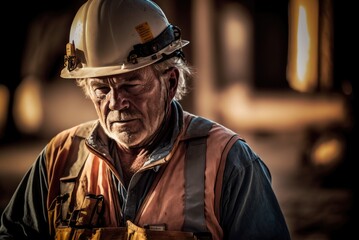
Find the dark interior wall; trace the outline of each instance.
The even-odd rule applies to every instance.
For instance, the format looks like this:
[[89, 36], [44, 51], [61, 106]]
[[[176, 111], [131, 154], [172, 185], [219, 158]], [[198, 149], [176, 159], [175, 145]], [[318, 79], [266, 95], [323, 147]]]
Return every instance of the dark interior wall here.
[[347, 96], [348, 104], [350, 111], [353, 125], [351, 130], [348, 135], [348, 144], [345, 158], [346, 160], [346, 164], [344, 170], [347, 182], [353, 191], [353, 201], [351, 215], [351, 221], [349, 221], [344, 232], [340, 237], [346, 236], [351, 239], [350, 234], [355, 234], [357, 229], [356, 219], [359, 212], [358, 205], [359, 198], [355, 167], [359, 158], [358, 150], [357, 137], [359, 133], [358, 128], [358, 76], [357, 72], [358, 66], [358, 49], [359, 38], [356, 29], [357, 29], [358, 15], [357, 10], [353, 2], [347, 1], [334, 1], [333, 7], [334, 15], [334, 83], [335, 89], [341, 89], [344, 83], [349, 83], [352, 91], [350, 95]]
[[[52, 1], [39, 0], [35, 1], [24, 1], [20, 3], [15, 1], [7, 1], [0, 18], [2, 33], [2, 68], [3, 70], [0, 79], [0, 84], [4, 85], [8, 88], [10, 96], [7, 117], [8, 115], [4, 133], [0, 137], [0, 144], [5, 144], [24, 139], [37, 137], [35, 136], [26, 136], [19, 132], [14, 123], [12, 112], [12, 106], [14, 102], [14, 94], [21, 81], [23, 76], [22, 63], [27, 41], [29, 37], [29, 30], [31, 26], [35, 21], [43, 16], [47, 16], [49, 20], [53, 16], [67, 14], [74, 15], [77, 8], [86, 0], [56, 0]], [[50, 78], [50, 75], [57, 74], [59, 69], [63, 63], [63, 56], [61, 53], [58, 58], [52, 59], [47, 59], [49, 66], [43, 71], [48, 75], [44, 79]], [[67, 36], [64, 36], [64, 44], [66, 44]]]
[[286, 79], [286, 69], [288, 49], [288, 0], [267, 1], [265, 0], [255, 0], [252, 10], [254, 18], [254, 49], [254, 87], [259, 90], [264, 89], [284, 89], [289, 90], [288, 83]]

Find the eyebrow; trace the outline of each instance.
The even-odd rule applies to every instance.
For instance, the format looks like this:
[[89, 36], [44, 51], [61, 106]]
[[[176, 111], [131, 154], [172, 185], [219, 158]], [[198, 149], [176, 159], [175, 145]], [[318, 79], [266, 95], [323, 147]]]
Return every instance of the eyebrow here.
[[141, 74], [138, 72], [132, 72], [132, 74], [130, 74], [127, 78], [126, 76], [125, 80], [131, 81], [139, 79], [142, 79], [143, 78]]
[[90, 78], [88, 79], [92, 82], [101, 82], [110, 80], [115, 79], [117, 80], [118, 79], [126, 81], [130, 81], [137, 78], [140, 78], [141, 75], [137, 73], [130, 73], [127, 75], [123, 75], [123, 77], [112, 76], [98, 77]]

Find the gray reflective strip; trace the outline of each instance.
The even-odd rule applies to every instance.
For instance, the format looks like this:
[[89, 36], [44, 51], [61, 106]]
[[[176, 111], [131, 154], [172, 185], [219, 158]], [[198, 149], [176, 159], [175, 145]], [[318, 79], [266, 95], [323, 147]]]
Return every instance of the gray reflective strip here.
[[186, 159], [185, 166], [185, 215], [183, 231], [202, 232], [207, 231], [205, 220], [204, 205], [205, 176], [206, 148], [206, 144], [208, 133], [212, 126], [212, 122], [198, 117], [193, 119], [187, 131], [189, 137], [194, 136], [196, 138], [190, 138], [187, 143]]

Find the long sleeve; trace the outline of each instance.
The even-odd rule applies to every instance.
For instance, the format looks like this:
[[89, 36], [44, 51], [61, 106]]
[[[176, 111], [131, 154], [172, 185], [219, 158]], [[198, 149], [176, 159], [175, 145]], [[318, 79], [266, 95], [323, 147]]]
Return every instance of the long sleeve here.
[[0, 239], [49, 239], [47, 217], [46, 201], [48, 188], [47, 179], [47, 174], [45, 164], [45, 150], [43, 150], [34, 163], [24, 176], [14, 193], [3, 213], [1, 217], [0, 235]]
[[229, 152], [226, 163], [224, 175], [221, 202], [221, 223], [224, 233], [224, 239], [228, 240], [243, 239], [259, 239], [263, 240], [268, 239], [285, 240], [290, 239], [290, 235], [284, 217], [272, 188], [271, 183], [271, 176], [267, 167], [264, 163], [251, 149], [244, 141], [237, 141]]

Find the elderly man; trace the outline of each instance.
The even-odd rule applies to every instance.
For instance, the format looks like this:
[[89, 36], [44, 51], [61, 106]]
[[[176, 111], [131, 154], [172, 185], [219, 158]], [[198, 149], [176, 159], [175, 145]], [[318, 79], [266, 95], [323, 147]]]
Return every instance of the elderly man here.
[[88, 0], [78, 11], [72, 23], [69, 42], [66, 47], [65, 66], [61, 73], [62, 78], [76, 79], [86, 95], [92, 100], [98, 116], [97, 120], [81, 124], [58, 134], [46, 145], [36, 161], [23, 179], [3, 214], [0, 231], [0, 239], [234, 239], [290, 239], [286, 223], [271, 185], [270, 172], [264, 163], [236, 133], [215, 122], [184, 111], [178, 101], [186, 94], [186, 81], [191, 75], [191, 69], [184, 60], [182, 49], [189, 42], [181, 39], [181, 32], [179, 28], [170, 24], [162, 10], [154, 2], [143, 0]]

